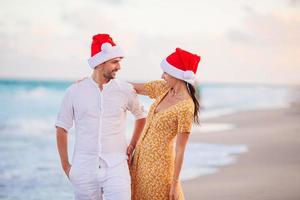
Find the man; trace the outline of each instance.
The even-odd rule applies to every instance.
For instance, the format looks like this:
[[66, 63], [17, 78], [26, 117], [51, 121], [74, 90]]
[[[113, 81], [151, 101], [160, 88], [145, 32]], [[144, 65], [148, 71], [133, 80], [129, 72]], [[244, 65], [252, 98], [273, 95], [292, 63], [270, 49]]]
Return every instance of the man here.
[[[57, 145], [63, 169], [74, 187], [76, 200], [102, 200], [103, 196], [107, 200], [129, 200], [131, 195], [130, 184], [130, 178], [127, 161], [128, 157], [126, 154], [131, 155], [138, 138], [144, 126], [146, 114], [143, 108], [140, 104], [137, 96], [133, 88], [130, 84], [115, 79], [117, 70], [120, 70], [120, 62], [123, 57], [123, 53], [108, 34], [99, 34], [94, 36], [91, 48], [91, 57], [88, 62], [93, 71], [92, 76], [77, 83], [70, 86], [67, 90], [65, 95], [56, 121], [57, 133]], [[131, 112], [136, 118], [135, 127], [131, 144], [127, 147], [125, 132], [127, 110]], [[73, 120], [75, 125], [75, 143], [73, 157], [71, 166], [69, 162], [67, 149], [68, 139], [68, 130], [73, 126]]]

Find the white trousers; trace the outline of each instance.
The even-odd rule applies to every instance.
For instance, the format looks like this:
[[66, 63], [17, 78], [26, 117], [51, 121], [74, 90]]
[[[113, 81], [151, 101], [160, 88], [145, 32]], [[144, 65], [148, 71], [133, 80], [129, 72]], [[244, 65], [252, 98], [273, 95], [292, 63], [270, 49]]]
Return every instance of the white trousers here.
[[125, 161], [113, 167], [108, 167], [104, 161], [100, 159], [99, 164], [95, 170], [86, 170], [80, 166], [72, 165], [69, 175], [70, 179], [75, 191], [75, 200], [131, 200], [131, 184], [129, 171], [127, 161]]

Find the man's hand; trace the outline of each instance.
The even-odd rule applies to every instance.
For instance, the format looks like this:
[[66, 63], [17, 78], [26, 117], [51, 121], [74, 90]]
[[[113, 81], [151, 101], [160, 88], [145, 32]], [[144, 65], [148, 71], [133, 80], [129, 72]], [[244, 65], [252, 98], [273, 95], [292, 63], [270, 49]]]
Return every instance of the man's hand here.
[[127, 148], [127, 153], [126, 151], [128, 158], [128, 164], [131, 165], [133, 156], [134, 149], [135, 149], [133, 145], [131, 143]]
[[71, 167], [70, 163], [67, 163], [63, 165], [63, 169], [68, 178], [70, 179], [69, 174]]

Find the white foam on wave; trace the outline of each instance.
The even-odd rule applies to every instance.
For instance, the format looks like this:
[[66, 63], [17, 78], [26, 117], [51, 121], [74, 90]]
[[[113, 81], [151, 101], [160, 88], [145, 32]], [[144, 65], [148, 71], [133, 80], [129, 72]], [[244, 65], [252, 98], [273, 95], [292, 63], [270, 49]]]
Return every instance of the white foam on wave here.
[[200, 125], [202, 126], [196, 125], [194, 125], [192, 129], [193, 132], [209, 133], [216, 132], [226, 131], [230, 130], [235, 129], [235, 125], [234, 124], [226, 123], [204, 123]]
[[42, 86], [31, 89], [26, 89], [18, 90], [16, 96], [14, 97], [22, 100], [28, 100], [26, 101], [33, 100], [42, 100], [42, 99], [46, 101], [50, 99], [55, 99], [56, 101], [62, 98], [64, 91], [58, 90], [54, 90], [44, 87], [40, 87]]
[[233, 114], [238, 112], [238, 110], [237, 109], [229, 108], [221, 108], [223, 109], [219, 108], [221, 109], [204, 110], [200, 112], [200, 115], [201, 119], [209, 119], [222, 116]]
[[256, 86], [244, 86], [240, 85], [230, 86], [231, 85], [226, 86], [204, 87], [202, 93], [203, 98], [202, 99], [201, 104], [205, 109], [201, 113], [201, 118], [206, 119], [232, 114], [243, 111], [259, 110], [268, 109], [273, 109], [288, 108], [295, 97], [293, 96], [294, 92], [288, 87], [282, 87], [262, 86], [264, 85]]
[[7, 121], [3, 127], [2, 126], [2, 131], [11, 133], [12, 134], [17, 134], [36, 135], [42, 135], [46, 134], [53, 133], [54, 129], [55, 118], [50, 117], [48, 118], [24, 118], [11, 120]]
[[181, 180], [184, 181], [191, 180], [201, 176], [217, 173], [219, 170], [217, 168], [209, 167], [194, 167], [191, 166], [183, 168], [183, 169], [181, 173]]
[[208, 110], [204, 110], [200, 112], [200, 115], [201, 119], [208, 119], [220, 117], [234, 114], [245, 111], [250, 111], [265, 110], [278, 109], [285, 108], [289, 108], [291, 104], [292, 103], [286, 102], [268, 103], [263, 101], [255, 104], [242, 106], [241, 107], [231, 108], [223, 108]]
[[200, 176], [206, 175], [218, 172], [218, 168], [222, 166], [232, 164], [236, 162], [236, 155], [239, 154], [244, 153], [248, 151], [247, 145], [230, 145], [218, 144], [196, 143], [189, 143], [186, 149], [184, 165], [183, 166], [181, 174], [181, 180], [190, 180], [196, 178]]

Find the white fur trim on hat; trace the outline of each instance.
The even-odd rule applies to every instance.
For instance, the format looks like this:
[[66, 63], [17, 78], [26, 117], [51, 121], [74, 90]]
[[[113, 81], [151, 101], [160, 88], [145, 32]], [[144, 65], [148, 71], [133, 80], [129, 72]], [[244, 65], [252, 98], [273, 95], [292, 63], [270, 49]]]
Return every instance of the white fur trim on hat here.
[[194, 84], [195, 79], [195, 75], [193, 71], [184, 71], [175, 67], [169, 63], [168, 62], [165, 58], [161, 63], [161, 65], [160, 65], [163, 71], [178, 79], [183, 80], [191, 84]]
[[119, 57], [124, 57], [124, 54], [122, 50], [119, 46], [113, 46], [109, 43], [103, 43], [101, 47], [101, 51], [93, 56], [94, 57], [89, 58], [88, 61], [89, 66], [93, 69], [97, 66], [111, 59]]

